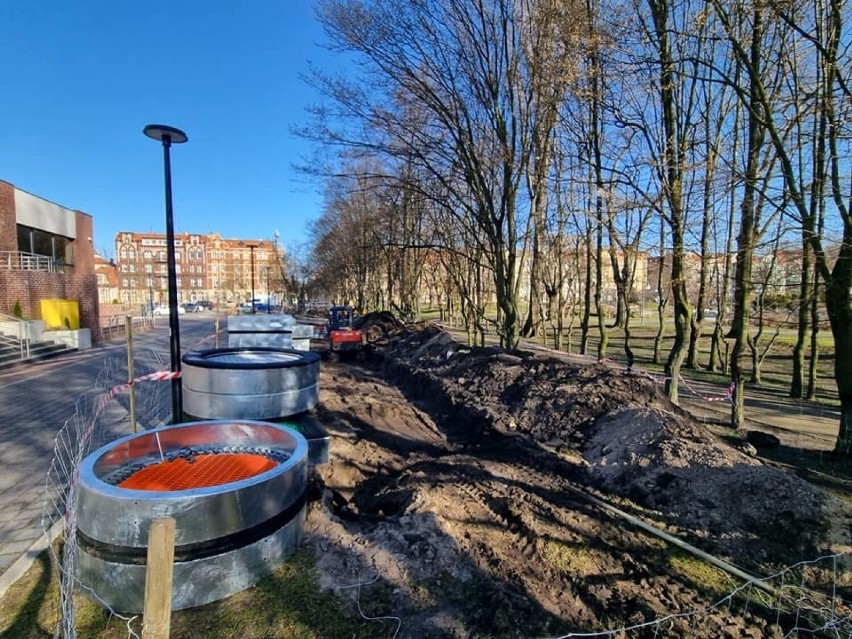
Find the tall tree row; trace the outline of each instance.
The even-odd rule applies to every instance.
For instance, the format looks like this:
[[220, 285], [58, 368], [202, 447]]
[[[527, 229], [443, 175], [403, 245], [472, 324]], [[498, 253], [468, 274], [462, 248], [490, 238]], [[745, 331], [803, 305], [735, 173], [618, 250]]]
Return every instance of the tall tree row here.
[[[312, 128], [304, 133], [338, 152], [339, 161], [323, 172], [329, 183], [326, 211], [314, 228], [315, 262], [329, 289], [365, 307], [385, 307], [413, 317], [424, 294], [467, 327], [472, 343], [494, 329], [504, 347], [516, 347], [521, 336], [551, 338], [558, 347], [580, 327], [579, 350], [584, 353], [594, 331], [601, 358], [611, 329], [623, 329], [629, 362], [632, 305], [655, 297], [660, 318], [672, 322], [674, 339], [664, 352], [665, 321], [661, 321], [655, 354], [665, 364], [668, 396], [677, 401], [682, 366], [729, 370], [735, 389], [731, 423], [741, 428], [748, 385], [761, 382], [759, 369], [767, 348], [761, 317], [776, 269], [752, 268], [796, 241], [801, 248], [800, 277], [783, 276], [784, 295], [796, 300], [791, 318], [798, 330], [791, 395], [803, 395], [806, 371], [813, 389], [820, 308], [826, 312], [836, 345], [836, 379], [842, 410], [837, 449], [848, 454], [852, 445], [852, 158], [849, 11], [843, 0], [709, 0], [417, 0], [320, 0], [317, 12], [333, 47], [356, 62], [343, 77], [316, 72], [309, 80], [327, 96]], [[701, 362], [699, 345], [705, 321], [710, 321], [710, 360]], [[645, 272], [637, 290], [639, 256], [654, 257], [659, 268]], [[603, 297], [606, 282], [616, 291], [612, 300]]]

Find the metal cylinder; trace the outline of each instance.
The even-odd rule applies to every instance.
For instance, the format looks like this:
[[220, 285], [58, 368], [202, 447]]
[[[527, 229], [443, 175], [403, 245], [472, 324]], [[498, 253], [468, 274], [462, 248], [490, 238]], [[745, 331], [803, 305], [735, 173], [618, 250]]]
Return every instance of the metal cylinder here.
[[[115, 611], [139, 612], [143, 610], [148, 530], [154, 520], [169, 515], [176, 520], [174, 583], [172, 605], [175, 610], [206, 604], [244, 589], [268, 573], [295, 550], [303, 536], [307, 477], [307, 442], [298, 432], [270, 423], [236, 420], [188, 423], [124, 437], [101, 448], [84, 459], [80, 469], [77, 509], [78, 575], [82, 583]], [[125, 489], [116, 484], [131, 471], [187, 454], [191, 457], [235, 453], [261, 454], [276, 462], [269, 470], [229, 483], [173, 491]]]
[[318, 403], [318, 386], [320, 359], [317, 353], [284, 349], [247, 347], [215, 349], [187, 353], [183, 359], [183, 401], [185, 416], [194, 419], [275, 419], [297, 414], [311, 409]]

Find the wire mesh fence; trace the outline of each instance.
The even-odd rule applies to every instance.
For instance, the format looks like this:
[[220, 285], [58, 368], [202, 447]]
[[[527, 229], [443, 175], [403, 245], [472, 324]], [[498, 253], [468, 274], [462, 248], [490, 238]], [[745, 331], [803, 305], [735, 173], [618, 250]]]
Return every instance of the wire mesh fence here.
[[712, 616], [718, 622], [719, 612], [744, 617], [751, 611], [756, 613], [752, 618], [762, 620], [761, 625], [743, 629], [731, 628], [730, 633], [719, 636], [772, 637], [795, 639], [810, 637], [845, 639], [852, 637], [852, 601], [842, 595], [852, 588], [852, 553], [836, 553], [797, 563], [768, 576], [741, 583], [709, 606], [665, 614], [649, 621], [598, 631], [569, 633], [548, 639], [567, 639], [575, 637], [588, 637], [629, 639], [690, 637], [697, 634], [696, 629], [706, 629], [708, 618]]
[[[76, 638], [74, 592], [83, 585], [76, 580], [77, 538], [76, 504], [78, 479], [81, 462], [91, 452], [118, 437], [132, 433], [137, 428], [152, 428], [166, 423], [170, 416], [170, 385], [146, 380], [150, 375], [164, 370], [166, 365], [161, 354], [154, 349], [143, 349], [134, 353], [134, 371], [137, 380], [142, 379], [148, 383], [129, 383], [126, 357], [118, 355], [106, 359], [91, 390], [78, 399], [73, 416], [67, 420], [55, 437], [53, 459], [46, 477], [42, 525], [46, 534], [51, 537], [61, 532], [63, 544], [49, 546], [52, 559], [60, 576], [60, 599], [61, 619], [54, 635], [69, 639]], [[128, 411], [131, 387], [135, 395], [136, 426], [131, 424]], [[122, 617], [111, 611], [117, 618], [126, 619], [128, 626], [128, 636], [137, 636], [132, 627], [131, 619]], [[97, 595], [90, 591], [86, 595], [97, 600]]]

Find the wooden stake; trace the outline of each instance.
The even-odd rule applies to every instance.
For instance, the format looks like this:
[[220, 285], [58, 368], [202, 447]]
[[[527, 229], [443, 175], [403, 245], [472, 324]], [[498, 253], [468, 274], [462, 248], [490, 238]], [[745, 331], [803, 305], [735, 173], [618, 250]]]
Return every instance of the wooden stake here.
[[142, 639], [168, 639], [170, 632], [170, 625], [175, 538], [175, 518], [165, 517], [154, 521], [150, 526], [148, 544]]
[[[133, 353], [132, 336], [132, 317], [128, 314], [125, 318], [127, 355], [128, 374], [128, 378], [131, 382], [134, 378]], [[135, 397], [135, 387], [131, 384], [129, 390], [129, 399], [130, 419], [133, 433], [138, 431], [136, 418]]]

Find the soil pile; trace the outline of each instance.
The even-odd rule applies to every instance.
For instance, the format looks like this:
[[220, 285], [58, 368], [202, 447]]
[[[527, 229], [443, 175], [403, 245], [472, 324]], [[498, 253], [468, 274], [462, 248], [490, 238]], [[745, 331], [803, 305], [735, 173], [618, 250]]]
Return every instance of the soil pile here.
[[398, 377], [407, 377], [485, 422], [482, 429], [526, 434], [586, 471], [585, 485], [630, 499], [654, 512], [661, 523], [674, 524], [691, 537], [704, 539], [708, 549], [751, 566], [815, 554], [828, 524], [823, 495], [810, 484], [785, 471], [771, 467], [720, 440], [665, 397], [655, 382], [644, 375], [600, 365], [572, 364], [543, 353], [508, 353], [499, 348], [464, 349], [435, 326], [425, 326], [386, 344]]
[[402, 323], [398, 320], [390, 313], [386, 311], [372, 312], [360, 317], [356, 318], [353, 323], [354, 328], [362, 331], [368, 343], [373, 343], [383, 338], [387, 335], [402, 328]]
[[[356, 591], [365, 615], [400, 617], [400, 637], [524, 637], [596, 630], [648, 623], [647, 636], [698, 637], [782, 636], [791, 621], [771, 608], [735, 600], [718, 609], [707, 608], [734, 589], [738, 581], [597, 507], [583, 493], [618, 502], [618, 507], [760, 574], [826, 550], [827, 499], [809, 484], [759, 461], [719, 440], [668, 401], [649, 378], [597, 365], [578, 365], [543, 354], [463, 347], [434, 326], [423, 324], [402, 328], [390, 325], [374, 343], [376, 358], [371, 369], [333, 365], [324, 368], [318, 416], [334, 434], [331, 463], [318, 469], [325, 488], [323, 501], [313, 506], [308, 519], [309, 540], [316, 548], [322, 582], [331, 589], [367, 583]], [[672, 613], [683, 615], [660, 626], [653, 621]], [[340, 590], [356, 598], [355, 588]]]

